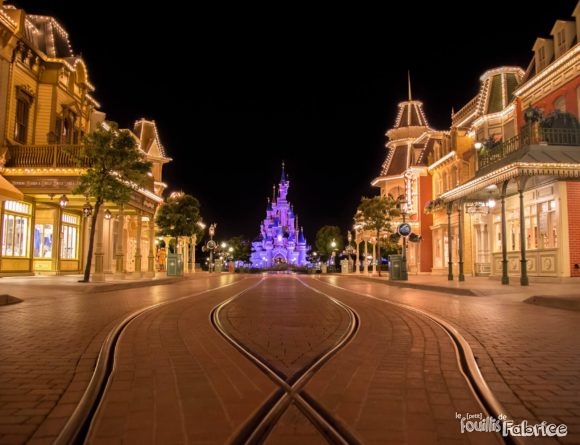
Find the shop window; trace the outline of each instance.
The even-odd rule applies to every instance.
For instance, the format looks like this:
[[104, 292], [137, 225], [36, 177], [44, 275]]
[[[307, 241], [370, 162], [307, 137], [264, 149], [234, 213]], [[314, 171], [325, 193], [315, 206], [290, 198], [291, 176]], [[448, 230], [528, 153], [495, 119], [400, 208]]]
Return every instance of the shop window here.
[[31, 206], [23, 202], [11, 201], [5, 201], [4, 206], [2, 241], [2, 256], [9, 257], [28, 257], [29, 234]]
[[78, 216], [64, 213], [62, 217], [61, 236], [61, 246], [60, 259], [78, 259], [78, 238], [80, 219]]
[[53, 236], [53, 224], [35, 224], [34, 233], [34, 238], [33, 242], [34, 250], [33, 254], [34, 258], [52, 258]]

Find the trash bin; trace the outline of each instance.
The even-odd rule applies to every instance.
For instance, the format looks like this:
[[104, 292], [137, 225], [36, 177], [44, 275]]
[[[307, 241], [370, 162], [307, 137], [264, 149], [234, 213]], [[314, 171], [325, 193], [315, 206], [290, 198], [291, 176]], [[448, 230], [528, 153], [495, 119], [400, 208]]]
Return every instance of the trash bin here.
[[184, 269], [183, 254], [171, 254], [171, 253], [167, 255], [167, 276], [182, 276]]
[[401, 273], [402, 261], [402, 255], [390, 255], [389, 257], [390, 269], [389, 267], [390, 276], [390, 280], [398, 280], [402, 279]]
[[321, 263], [321, 273], [323, 273], [323, 274], [327, 273], [327, 266], [324, 262], [322, 265]]
[[348, 260], [344, 259], [342, 260], [341, 261], [341, 273], [344, 274], [348, 273], [349, 271], [349, 265]]

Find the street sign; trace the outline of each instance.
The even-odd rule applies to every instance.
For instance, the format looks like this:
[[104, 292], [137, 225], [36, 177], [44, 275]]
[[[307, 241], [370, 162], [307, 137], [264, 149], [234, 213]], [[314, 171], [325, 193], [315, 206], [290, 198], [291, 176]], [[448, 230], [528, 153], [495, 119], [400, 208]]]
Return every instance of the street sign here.
[[408, 223], [403, 223], [399, 225], [397, 230], [398, 230], [399, 235], [404, 236], [409, 236], [412, 230], [411, 227]]

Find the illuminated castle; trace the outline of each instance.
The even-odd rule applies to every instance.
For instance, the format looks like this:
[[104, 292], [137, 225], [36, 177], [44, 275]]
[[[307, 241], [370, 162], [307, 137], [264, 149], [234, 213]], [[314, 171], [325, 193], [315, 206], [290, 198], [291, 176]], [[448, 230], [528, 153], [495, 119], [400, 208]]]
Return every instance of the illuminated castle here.
[[273, 187], [273, 195], [272, 200], [268, 199], [266, 215], [260, 226], [260, 234], [252, 243], [252, 252], [251, 257], [252, 267], [261, 268], [266, 268], [285, 263], [298, 266], [303, 266], [307, 264], [306, 253], [309, 248], [306, 243], [302, 228], [298, 229], [298, 218], [294, 213], [292, 206], [287, 200], [287, 194], [290, 183], [286, 176], [284, 169], [284, 163], [282, 163], [282, 172], [276, 197], [276, 186]]

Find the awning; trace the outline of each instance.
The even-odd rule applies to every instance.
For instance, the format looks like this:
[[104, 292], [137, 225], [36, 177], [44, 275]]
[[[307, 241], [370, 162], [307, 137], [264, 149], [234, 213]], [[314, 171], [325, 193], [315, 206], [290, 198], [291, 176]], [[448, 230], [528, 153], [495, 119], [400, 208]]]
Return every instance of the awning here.
[[22, 192], [13, 185], [0, 174], [0, 201], [11, 200], [22, 200], [24, 196]]

